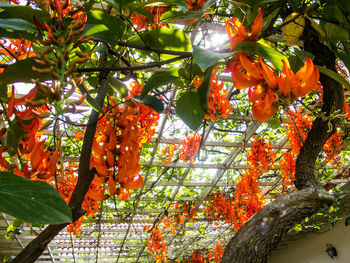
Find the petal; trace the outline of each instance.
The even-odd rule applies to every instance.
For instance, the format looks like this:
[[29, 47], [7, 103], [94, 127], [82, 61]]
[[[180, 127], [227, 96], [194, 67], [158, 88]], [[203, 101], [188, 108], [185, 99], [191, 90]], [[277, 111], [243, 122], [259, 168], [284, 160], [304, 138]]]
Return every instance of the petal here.
[[277, 79], [272, 69], [259, 57], [259, 62], [262, 70], [261, 71], [262, 74], [268, 86], [273, 90], [277, 87]]
[[299, 87], [296, 88], [296, 93], [297, 97], [301, 97], [304, 96], [313, 90], [317, 84], [319, 79], [319, 72], [315, 65], [313, 68], [312, 72], [309, 77], [304, 80]]
[[124, 201], [127, 201], [129, 197], [129, 190], [125, 188], [121, 187], [117, 189], [116, 192], [119, 198]]
[[259, 81], [246, 74], [242, 72], [241, 71], [242, 67], [240, 63], [236, 61], [237, 62], [233, 62], [232, 67], [232, 71], [231, 73], [232, 79], [236, 88], [239, 89], [244, 89], [249, 87], [258, 85], [259, 83]]
[[26, 104], [26, 100], [32, 101], [35, 97], [37, 92], [36, 86], [35, 88], [31, 89], [31, 91], [26, 95], [18, 99], [15, 99], [14, 101], [14, 105], [24, 105]]
[[257, 17], [255, 18], [254, 22], [251, 27], [251, 37], [249, 37], [253, 40], [257, 40], [258, 37], [261, 31], [263, 24], [263, 15], [262, 10], [263, 9], [259, 8]]
[[247, 74], [251, 75], [254, 78], [258, 80], [262, 79], [262, 75], [258, 66], [258, 65], [253, 62], [251, 62], [245, 54], [241, 53], [239, 53], [238, 56], [239, 56], [239, 60], [241, 63], [244, 69], [246, 70]]
[[143, 184], [143, 179], [141, 175], [138, 175], [136, 176], [131, 179], [129, 179], [125, 182], [123, 182], [122, 186], [128, 189], [134, 190], [140, 188]]
[[253, 116], [257, 121], [261, 121], [262, 122], [267, 120], [271, 118], [278, 110], [278, 104], [276, 103], [272, 103], [271, 107], [269, 108], [262, 109], [262, 110], [255, 107], [255, 106], [253, 103], [252, 112]]

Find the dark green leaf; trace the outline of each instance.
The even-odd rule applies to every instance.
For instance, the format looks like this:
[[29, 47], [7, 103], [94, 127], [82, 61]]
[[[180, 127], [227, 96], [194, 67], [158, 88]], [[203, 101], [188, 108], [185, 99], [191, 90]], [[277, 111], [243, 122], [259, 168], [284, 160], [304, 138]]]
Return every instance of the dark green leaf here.
[[338, 25], [331, 23], [326, 23], [325, 26], [325, 31], [328, 39], [333, 40], [345, 41], [349, 40], [349, 31], [346, 29]]
[[91, 95], [89, 91], [88, 91], [84, 85], [79, 85], [78, 87], [81, 92], [87, 96], [86, 99], [87, 102], [96, 112], [103, 113], [102, 109], [101, 107]]
[[319, 66], [315, 66], [318, 68], [319, 72], [324, 74], [335, 80], [342, 85], [347, 89], [350, 91], [350, 85], [348, 81], [337, 73], [331, 70], [324, 67]]
[[205, 112], [208, 112], [208, 99], [210, 88], [210, 82], [213, 69], [213, 67], [209, 67], [205, 72], [203, 80], [199, 87], [197, 91], [199, 99], [200, 104]]
[[350, 224], [350, 217], [347, 217], [345, 220], [345, 226], [349, 226]]
[[71, 210], [57, 191], [50, 185], [44, 182], [38, 181], [34, 181], [6, 172], [0, 172], [0, 211], [27, 222], [45, 224], [53, 224], [68, 223], [72, 222]]
[[87, 14], [87, 20], [85, 28], [83, 33], [85, 36], [89, 36], [93, 35], [94, 39], [99, 40], [105, 41], [109, 43], [113, 46], [115, 45], [117, 40], [122, 38], [125, 32], [126, 27], [123, 21], [117, 16], [110, 15], [105, 13], [101, 11], [92, 11]]
[[215, 64], [222, 59], [229, 57], [233, 55], [233, 52], [223, 53], [214, 52], [209, 50], [204, 49], [197, 46], [193, 46], [193, 57], [198, 65], [203, 71]]
[[0, 19], [0, 27], [7, 30], [20, 31], [25, 31], [36, 32], [37, 30], [36, 26], [23, 19], [12, 18], [10, 19]]
[[0, 2], [1, 18], [4, 19], [16, 18], [18, 19], [25, 20], [31, 24], [34, 24], [33, 18], [35, 15], [35, 17], [39, 22], [43, 24], [45, 21], [49, 21], [50, 17], [49, 13], [45, 11], [37, 9], [33, 9], [33, 8], [29, 6], [25, 6], [9, 4], [2, 2]]
[[109, 82], [111, 87], [116, 91], [121, 98], [124, 98], [128, 96], [128, 91], [127, 87], [123, 82], [118, 79], [114, 78], [110, 73], [107, 77], [108, 82]]
[[19, 142], [22, 138], [22, 136], [25, 132], [19, 127], [17, 121], [14, 121], [10, 123], [8, 130], [6, 134], [6, 146], [8, 147], [8, 151], [11, 156], [12, 156], [18, 153], [17, 151]]
[[179, 78], [179, 69], [177, 68], [173, 68], [167, 71], [163, 71], [155, 72], [147, 81], [142, 90], [141, 95], [142, 100], [145, 96], [147, 94], [152, 90], [161, 86], [171, 83], [175, 81]]
[[157, 112], [159, 113], [163, 112], [164, 108], [163, 102], [161, 100], [154, 96], [147, 95], [142, 99], [141, 100], [140, 96], [133, 97], [133, 101], [134, 99], [135, 101], [143, 104], [151, 108]]
[[43, 66], [39, 64], [34, 61], [34, 58], [29, 58], [27, 59], [21, 60], [14, 63], [6, 67], [5, 71], [1, 74], [0, 75], [0, 86], [10, 84], [8, 83], [23, 82], [30, 82], [32, 78], [33, 79], [38, 79], [41, 81], [47, 80], [52, 78], [50, 74], [39, 74], [35, 73], [32, 69], [32, 65], [38, 68], [43, 68]]
[[200, 102], [199, 96], [198, 96], [197, 92], [196, 92], [189, 91], [181, 95], [176, 104], [176, 112], [179, 117], [183, 120], [185, 124], [191, 128], [191, 129], [196, 130], [201, 126], [205, 113]]
[[236, 45], [234, 49], [235, 53], [241, 52], [245, 52], [252, 55], [258, 55], [265, 59], [269, 60], [275, 67], [277, 70], [282, 71], [283, 67], [282, 59], [283, 60], [285, 60], [288, 64], [288, 60], [287, 57], [278, 51], [269, 47], [268, 47], [256, 42], [247, 41], [243, 41]]

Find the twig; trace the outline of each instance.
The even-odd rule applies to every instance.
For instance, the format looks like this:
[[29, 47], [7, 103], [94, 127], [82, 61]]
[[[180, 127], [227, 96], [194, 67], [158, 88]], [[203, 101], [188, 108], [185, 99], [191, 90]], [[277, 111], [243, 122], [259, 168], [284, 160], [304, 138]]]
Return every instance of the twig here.
[[76, 71], [82, 73], [91, 72], [98, 72], [125, 71], [135, 71], [152, 68], [157, 67], [159, 67], [163, 65], [169, 64], [176, 61], [184, 59], [190, 57], [190, 55], [183, 55], [178, 57], [177, 57], [163, 61], [155, 62], [148, 63], [144, 65], [127, 67], [105, 67], [89, 68], [79, 69]]

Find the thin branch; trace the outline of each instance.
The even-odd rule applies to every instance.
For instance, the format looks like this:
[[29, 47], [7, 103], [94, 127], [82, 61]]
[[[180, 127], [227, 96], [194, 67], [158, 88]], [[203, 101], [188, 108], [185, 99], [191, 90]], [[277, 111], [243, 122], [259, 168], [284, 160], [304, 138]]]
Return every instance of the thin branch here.
[[148, 63], [144, 65], [135, 66], [127, 67], [107, 67], [89, 68], [79, 69], [76, 71], [82, 73], [89, 72], [108, 72], [115, 71], [113, 72], [120, 71], [137, 71], [145, 69], [153, 68], [172, 63], [173, 62], [187, 58], [191, 56], [192, 55], [184, 55], [177, 57], [163, 61], [155, 62]]
[[192, 52], [185, 52], [168, 50], [147, 46], [131, 43], [120, 41], [116, 41], [116, 43], [120, 46], [128, 47], [146, 51], [154, 52], [164, 54], [174, 55], [185, 56], [191, 57], [192, 56]]

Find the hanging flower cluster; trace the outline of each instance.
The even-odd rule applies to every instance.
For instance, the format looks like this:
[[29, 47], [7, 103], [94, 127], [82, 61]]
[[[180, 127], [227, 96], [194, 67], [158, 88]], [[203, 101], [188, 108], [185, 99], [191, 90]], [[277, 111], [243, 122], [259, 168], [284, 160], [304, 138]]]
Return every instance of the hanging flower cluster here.
[[179, 155], [179, 159], [185, 162], [191, 161], [189, 162], [193, 163], [194, 162], [200, 145], [200, 136], [199, 136], [195, 133], [191, 134], [188, 134], [185, 139], [180, 142], [179, 145], [175, 144], [172, 144], [168, 146], [160, 148], [161, 157], [161, 161], [167, 163], [173, 162], [173, 158], [177, 151]]
[[249, 219], [245, 215], [244, 210], [240, 208], [238, 202], [228, 197], [225, 197], [223, 193], [217, 192], [212, 196], [211, 200], [205, 203], [206, 207], [204, 210], [206, 217], [211, 221], [222, 221], [229, 224], [233, 225], [236, 231]]
[[[249, 88], [248, 93], [248, 98], [253, 103], [252, 112], [255, 119], [259, 121], [265, 121], [272, 117], [278, 110], [278, 97], [283, 101], [288, 104], [293, 100], [305, 95], [315, 88], [319, 79], [319, 73], [317, 69], [310, 58], [305, 58], [305, 64], [296, 74], [290, 69], [285, 61], [283, 61], [283, 71], [279, 76], [263, 61], [261, 57], [256, 58], [244, 53], [238, 53], [226, 65], [226, 72], [231, 72], [233, 83], [237, 89], [244, 89]], [[263, 24], [263, 15], [260, 8], [258, 14], [251, 28], [251, 33], [249, 34], [240, 21], [236, 17], [226, 22], [226, 30], [230, 40], [231, 50], [242, 41], [257, 41], [259, 35]]]
[[291, 185], [295, 180], [295, 158], [292, 152], [288, 151], [289, 152], [284, 152], [281, 156], [280, 160], [279, 161], [281, 177], [282, 177], [282, 183], [284, 187], [287, 187]]
[[158, 5], [159, 6], [153, 6], [144, 8], [146, 11], [153, 15], [153, 21], [149, 18], [139, 14], [135, 13], [132, 14], [132, 18], [131, 20], [133, 24], [137, 26], [136, 30], [139, 31], [143, 29], [147, 30], [151, 28], [152, 29], [161, 28], [165, 26], [165, 24], [160, 22], [160, 19], [163, 14], [169, 10], [166, 6], [162, 6]]
[[[166, 254], [167, 248], [164, 238], [157, 224], [150, 230], [151, 234], [147, 242], [147, 248], [150, 252], [152, 254], [152, 258], [158, 263], [164, 262], [168, 262]], [[149, 230], [149, 226], [145, 226], [145, 230]]]
[[205, 0], [186, 0], [185, 2], [187, 5], [189, 10], [201, 10], [201, 9], [205, 3], [207, 1]]
[[[209, 263], [213, 262], [216, 263], [220, 263], [223, 252], [222, 244], [219, 242], [217, 242], [213, 250], [208, 250], [210, 249], [204, 250], [193, 250], [192, 255], [185, 259], [181, 261], [181, 262], [190, 263]], [[175, 262], [180, 263], [180, 261]]]
[[[209, 116], [207, 113], [205, 116], [206, 119], [210, 119], [214, 122], [219, 116], [225, 119], [228, 117], [226, 116], [234, 110], [230, 104], [229, 100], [227, 97], [227, 92], [224, 88], [224, 84], [216, 75], [218, 71], [218, 68], [215, 68], [211, 76], [210, 83], [210, 88], [208, 98], [208, 108]], [[196, 88], [200, 86], [202, 79], [200, 81], [198, 77], [195, 77], [193, 82]]]
[[269, 168], [273, 167], [274, 159], [275, 161], [276, 154], [271, 148], [271, 144], [263, 139], [264, 138], [255, 137], [252, 143], [252, 146], [250, 151], [248, 152], [247, 157], [247, 163], [251, 168], [252, 169], [260, 172], [261, 173], [265, 173]]
[[199, 148], [200, 144], [200, 136], [199, 136], [195, 133], [191, 134], [188, 134], [184, 140], [180, 143], [179, 155], [179, 159], [185, 162], [191, 161], [189, 162], [193, 163], [195, 160], [195, 158]]
[[300, 149], [302, 146], [307, 136], [307, 135], [311, 128], [313, 122], [313, 118], [306, 112], [305, 112], [301, 109], [294, 111], [287, 109], [286, 113], [290, 116], [291, 119], [293, 119], [293, 123], [289, 124], [286, 125], [286, 132], [289, 138], [290, 143], [293, 153], [297, 156], [299, 155]]
[[[159, 114], [151, 108], [143, 104], [135, 102], [136, 105], [135, 110], [137, 111], [139, 134], [139, 140], [141, 144], [143, 144], [149, 142], [152, 137], [153, 137], [155, 133], [155, 129], [158, 124], [159, 118]], [[140, 95], [143, 88], [138, 82], [134, 81], [130, 84], [131, 89], [129, 92], [129, 96], [125, 99], [131, 99], [136, 96]]]
[[342, 159], [339, 154], [344, 146], [344, 142], [342, 138], [345, 134], [346, 133], [342, 132], [336, 131], [327, 141], [323, 147], [324, 150], [326, 155], [326, 161], [331, 163], [335, 168], [340, 168], [342, 165]]

